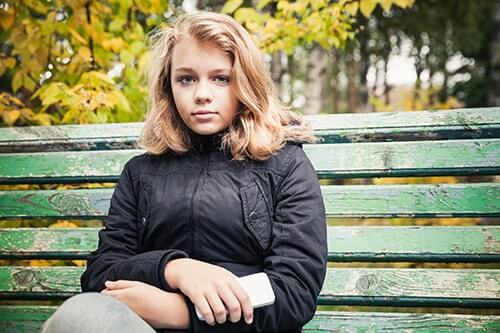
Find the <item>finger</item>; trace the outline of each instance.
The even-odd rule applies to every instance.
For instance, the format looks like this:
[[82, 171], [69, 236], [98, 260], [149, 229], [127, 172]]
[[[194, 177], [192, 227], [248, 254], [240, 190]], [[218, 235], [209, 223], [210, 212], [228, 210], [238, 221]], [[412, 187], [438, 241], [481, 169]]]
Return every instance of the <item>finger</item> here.
[[206, 298], [202, 295], [202, 296], [198, 298], [193, 300], [193, 302], [196, 307], [202, 315], [206, 323], [212, 326], [215, 325], [215, 319], [209, 304]]
[[225, 307], [229, 313], [229, 320], [234, 323], [240, 321], [242, 312], [240, 303], [239, 301], [229, 286], [219, 289], [219, 296], [222, 301], [225, 305]]
[[105, 284], [106, 288], [111, 290], [118, 289], [128, 288], [137, 285], [137, 281], [125, 280], [119, 280], [115, 281], [106, 281]]
[[253, 307], [251, 303], [251, 301], [247, 293], [246, 292], [236, 280], [235, 280], [229, 284], [232, 291], [236, 297], [239, 301], [243, 315], [247, 324], [251, 324], [253, 320]]
[[211, 308], [217, 322], [217, 323], [222, 324], [227, 320], [227, 312], [225, 307], [224, 304], [216, 291], [215, 290], [212, 292], [208, 292], [205, 296]]
[[114, 298], [119, 299], [121, 296], [121, 291], [119, 290], [115, 290], [105, 289], [101, 291], [102, 294], [110, 296]]

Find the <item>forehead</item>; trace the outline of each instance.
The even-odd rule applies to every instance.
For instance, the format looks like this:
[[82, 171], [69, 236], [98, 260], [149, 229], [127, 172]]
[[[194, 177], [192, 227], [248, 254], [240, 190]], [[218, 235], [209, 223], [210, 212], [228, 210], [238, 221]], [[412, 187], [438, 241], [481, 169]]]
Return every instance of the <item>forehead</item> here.
[[175, 45], [172, 56], [172, 72], [179, 68], [190, 68], [201, 71], [206, 70], [226, 68], [225, 69], [231, 70], [232, 66], [231, 58], [214, 44], [202, 44], [192, 38], [184, 38]]

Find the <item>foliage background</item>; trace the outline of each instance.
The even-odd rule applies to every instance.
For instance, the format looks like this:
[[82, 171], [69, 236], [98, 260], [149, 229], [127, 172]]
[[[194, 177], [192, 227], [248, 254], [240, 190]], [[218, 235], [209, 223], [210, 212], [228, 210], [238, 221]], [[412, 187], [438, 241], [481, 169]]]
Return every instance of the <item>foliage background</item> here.
[[[191, 2], [191, 7], [231, 14], [252, 32], [260, 46], [284, 101], [306, 114], [405, 110], [484, 106], [496, 104], [495, 77], [498, 73], [494, 15], [499, 6], [492, 1], [415, 0], [353, 0], [245, 1], [241, 0], [215, 1], [110, 0], [104, 1], [72, 0], [10, 1], [0, 1], [0, 126], [13, 126], [141, 121], [147, 107], [147, 94], [142, 74], [148, 58], [148, 35], [154, 28], [169, 25]], [[398, 87], [390, 83], [390, 63], [394, 56], [402, 54], [414, 63], [416, 80], [413, 86]]]

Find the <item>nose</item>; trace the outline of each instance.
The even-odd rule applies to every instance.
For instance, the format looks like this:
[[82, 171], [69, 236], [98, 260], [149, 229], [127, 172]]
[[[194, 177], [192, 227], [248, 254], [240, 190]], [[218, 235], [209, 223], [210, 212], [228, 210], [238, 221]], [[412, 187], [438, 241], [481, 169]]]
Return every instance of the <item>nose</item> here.
[[203, 104], [210, 103], [212, 100], [212, 94], [208, 83], [203, 81], [200, 81], [195, 92], [195, 100], [197, 104]]

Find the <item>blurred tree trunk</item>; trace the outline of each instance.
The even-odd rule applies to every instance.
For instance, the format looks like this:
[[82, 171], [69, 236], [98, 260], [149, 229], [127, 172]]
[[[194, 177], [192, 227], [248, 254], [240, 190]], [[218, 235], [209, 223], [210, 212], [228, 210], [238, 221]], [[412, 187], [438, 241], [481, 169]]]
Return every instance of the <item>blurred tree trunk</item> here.
[[283, 65], [281, 60], [282, 56], [282, 51], [278, 51], [272, 54], [271, 65], [271, 75], [272, 79], [275, 83], [277, 88], [281, 91], [281, 88], [282, 76], [284, 72], [283, 69]]
[[348, 112], [353, 113], [358, 112], [358, 86], [357, 82], [358, 78], [358, 67], [354, 58], [353, 54], [348, 54], [346, 61], [346, 73], [348, 81], [348, 88], [347, 86], [348, 94]]
[[489, 105], [494, 106], [500, 106], [500, 39], [500, 3], [497, 2], [493, 8], [492, 29], [492, 38], [490, 46], [490, 62], [489, 66], [490, 74], [490, 79], [488, 99]]
[[331, 54], [332, 54], [332, 73], [331, 77], [332, 107], [332, 113], [337, 114], [335, 113], [339, 113], [339, 100], [340, 98], [338, 76], [340, 71], [339, 66], [340, 57], [339, 57], [338, 53], [334, 49]]
[[303, 113], [308, 115], [315, 114], [319, 114], [322, 108], [322, 96], [323, 84], [326, 72], [326, 68], [328, 59], [326, 52], [319, 46], [315, 46], [311, 51], [309, 57], [309, 61], [305, 91], [306, 104]]

